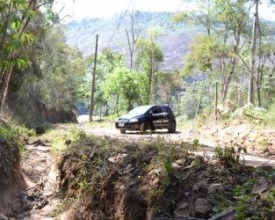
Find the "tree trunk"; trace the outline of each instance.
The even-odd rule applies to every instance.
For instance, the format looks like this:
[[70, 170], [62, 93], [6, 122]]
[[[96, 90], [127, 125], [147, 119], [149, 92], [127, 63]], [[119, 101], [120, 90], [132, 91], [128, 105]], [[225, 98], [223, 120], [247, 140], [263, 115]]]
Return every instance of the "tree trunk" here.
[[149, 96], [149, 103], [151, 104], [153, 103], [151, 103], [152, 101], [153, 84], [153, 58], [152, 56], [150, 57], [151, 61], [150, 59], [151, 65], [150, 63], [151, 67], [150, 65], [149, 81], [149, 92], [148, 90], [149, 94], [148, 92]]
[[[2, 94], [1, 92], [0, 108], [0, 115], [2, 115], [4, 110], [4, 106], [8, 92], [9, 84], [13, 70], [13, 65], [12, 63], [8, 71], [4, 81], [3, 84], [4, 84], [2, 90], [3, 88]], [[12, 61], [14, 58], [14, 53], [12, 56]]]
[[119, 115], [119, 94], [117, 94], [116, 97], [115, 111], [116, 114]]
[[138, 39], [141, 32], [140, 30], [135, 31], [135, 26], [138, 19], [138, 12], [132, 11], [133, 12], [128, 11], [130, 18], [130, 26], [131, 24], [130, 30], [130, 34], [127, 29], [125, 29], [127, 40], [129, 50], [130, 58], [130, 69], [133, 69], [133, 64], [135, 48], [135, 45]]
[[255, 9], [253, 25], [252, 34], [251, 49], [250, 54], [251, 52], [250, 65], [249, 81], [248, 90], [248, 101], [247, 99], [248, 104], [254, 104], [254, 89], [255, 79], [254, 81], [255, 76], [255, 72], [256, 54], [256, 45], [258, 37], [257, 29], [258, 27], [258, 16], [259, 0], [254, 0], [255, 5]]
[[234, 74], [235, 68], [235, 63], [236, 59], [234, 58], [233, 57], [232, 66], [232, 67], [229, 74], [226, 79], [223, 86], [222, 98], [222, 102], [224, 102], [226, 98], [228, 93], [229, 85], [231, 83], [233, 72]]

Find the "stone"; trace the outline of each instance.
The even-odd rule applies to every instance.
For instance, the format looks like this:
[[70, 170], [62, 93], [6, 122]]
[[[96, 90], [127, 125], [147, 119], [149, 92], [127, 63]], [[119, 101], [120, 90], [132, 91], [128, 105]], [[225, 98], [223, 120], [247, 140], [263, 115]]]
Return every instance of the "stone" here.
[[173, 214], [175, 215], [173, 216], [177, 218], [190, 217], [190, 210], [189, 203], [185, 202], [181, 202], [177, 204]]
[[252, 189], [252, 193], [256, 193], [259, 194], [264, 193], [267, 189], [268, 191], [268, 185], [269, 187], [268, 181], [265, 179], [267, 178], [261, 177], [258, 182], [259, 183], [254, 184]]
[[211, 194], [222, 193], [225, 189], [225, 187], [220, 183], [212, 183], [214, 184], [210, 184], [208, 187], [208, 193]]
[[8, 220], [8, 218], [2, 214], [0, 212], [0, 220]]
[[236, 218], [236, 213], [234, 208], [232, 207], [230, 207], [225, 210], [215, 215], [208, 219], [209, 220], [235, 220]]
[[197, 218], [198, 217], [204, 218], [208, 216], [212, 210], [212, 208], [210, 204], [207, 199], [201, 198], [197, 198], [195, 202], [195, 206], [194, 210], [196, 214]]

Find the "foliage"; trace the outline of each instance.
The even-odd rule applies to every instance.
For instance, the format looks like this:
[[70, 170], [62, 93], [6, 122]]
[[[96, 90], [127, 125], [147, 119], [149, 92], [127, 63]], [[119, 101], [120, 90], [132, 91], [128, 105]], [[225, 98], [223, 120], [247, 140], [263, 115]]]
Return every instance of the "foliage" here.
[[116, 68], [113, 73], [107, 74], [104, 81], [100, 84], [100, 88], [104, 91], [104, 97], [109, 103], [113, 100], [116, 100], [112, 104], [118, 112], [119, 106], [122, 104], [126, 104], [127, 108], [122, 110], [130, 110], [133, 106], [134, 102], [140, 104], [144, 103], [142, 98], [145, 94], [143, 82], [143, 74], [135, 72], [130, 70], [125, 67]]
[[246, 105], [236, 110], [232, 115], [235, 118], [245, 118], [252, 121], [259, 121], [263, 120], [264, 116], [267, 115], [267, 110], [263, 108], [255, 107], [252, 105]]
[[275, 210], [274, 202], [275, 194], [273, 188], [269, 189], [263, 193], [261, 192], [262, 188], [260, 188], [265, 181], [273, 179], [271, 176], [275, 174], [273, 170], [264, 172], [256, 172], [261, 170], [263, 168], [258, 168], [258, 170], [255, 170], [254, 176], [247, 180], [244, 184], [236, 186], [234, 190], [234, 196], [237, 200], [235, 208], [237, 215], [237, 219], [244, 219], [249, 216], [253, 219], [269, 219]]
[[182, 11], [180, 11], [176, 12], [176, 13], [172, 15], [171, 20], [172, 23], [176, 23], [188, 21], [188, 14]]
[[262, 115], [261, 116], [263, 117], [263, 121], [262, 122], [265, 126], [274, 128], [275, 126], [275, 104], [273, 104], [268, 108], [267, 112], [266, 112]]
[[181, 77], [179, 73], [177, 72], [168, 73], [164, 72], [157, 72], [156, 74], [155, 72], [153, 79], [153, 83], [154, 87], [152, 93], [152, 102], [155, 103], [168, 103], [171, 107], [175, 108], [174, 107], [178, 102], [180, 98], [181, 92], [185, 89], [182, 89]]
[[161, 28], [160, 30], [157, 26], [155, 29], [151, 29], [149, 32], [150, 40], [148, 40], [144, 38], [139, 38], [136, 44], [137, 57], [135, 61], [137, 70], [142, 70], [146, 75], [146, 94], [147, 92], [146, 99], [146, 103], [152, 103], [153, 84], [154, 80], [154, 75], [158, 70], [159, 64], [164, 60], [162, 51], [160, 47], [156, 42], [157, 37], [161, 32]]
[[[41, 69], [41, 78], [32, 79], [31, 83], [26, 82], [25, 87], [20, 92], [25, 89], [29, 90], [38, 97], [39, 97], [40, 101], [50, 108], [63, 109], [70, 111], [79, 98], [78, 91], [78, 86], [82, 83], [85, 71], [85, 61], [81, 58], [81, 54], [76, 50], [68, 47], [64, 41], [64, 36], [60, 28], [54, 28], [49, 30], [44, 36], [42, 45], [44, 52], [40, 59], [42, 60]], [[55, 56], [55, 60], [51, 58]], [[27, 93], [26, 95], [31, 95]]]
[[[39, 10], [43, 6], [48, 9], [45, 14], [51, 12], [51, 2], [47, 1], [40, 1], [40, 2], [24, 0], [20, 1], [10, 0], [12, 1], [1, 1], [2, 6], [0, 9], [0, 40], [1, 38], [0, 47], [0, 73], [1, 71], [0, 80], [1, 84], [0, 101], [0, 110], [2, 113], [8, 92], [9, 85], [12, 77], [16, 71], [27, 74], [24, 71], [34, 59], [27, 55], [32, 53], [31, 47], [36, 41], [35, 35], [39, 35], [39, 31], [41, 31], [43, 24], [46, 23], [47, 16], [43, 17], [43, 12]], [[40, 24], [36, 23], [40, 18]], [[34, 28], [37, 27], [38, 31]]]
[[[250, 69], [252, 29], [252, 20], [250, 14], [253, 13], [254, 7], [253, 1], [237, 1], [213, 0], [209, 1], [197, 0], [196, 3], [198, 7], [193, 10], [185, 10], [185, 6], [174, 15], [172, 19], [175, 23], [168, 21], [169, 14], [162, 14], [157, 13], [153, 19], [151, 14], [141, 12], [137, 12], [139, 21], [138, 28], [142, 28], [141, 33], [142, 38], [137, 42], [136, 47], [138, 53], [136, 58], [136, 70], [147, 74], [147, 83], [154, 86], [146, 85], [147, 94], [149, 90], [151, 94], [150, 101], [147, 96], [146, 102], [172, 102], [179, 114], [186, 114], [179, 106], [183, 106], [200, 105], [198, 112], [196, 108], [188, 113], [188, 118], [193, 118], [196, 113], [200, 114], [209, 103], [214, 104], [213, 95], [214, 83], [219, 81], [218, 92], [218, 102], [226, 105], [228, 102], [235, 109], [241, 107], [247, 103], [248, 85]], [[261, 38], [260, 47], [257, 51], [259, 63], [255, 62], [258, 65], [255, 86], [255, 97], [259, 96], [259, 102], [253, 104], [266, 108], [273, 103], [274, 91], [274, 78], [271, 73], [274, 66], [272, 59], [272, 51], [274, 51], [274, 34], [272, 31], [272, 23], [261, 20], [259, 22], [261, 30], [259, 33]], [[174, 46], [173, 51], [184, 45], [189, 46], [189, 51], [187, 48], [183, 49], [185, 57], [183, 70], [181, 71], [190, 84], [196, 81], [202, 81], [202, 74], [207, 82], [212, 93], [211, 101], [204, 92], [201, 101], [198, 93], [192, 94], [192, 98], [185, 97], [180, 101], [185, 85], [180, 85], [180, 89], [175, 85], [168, 86], [168, 84], [162, 87], [156, 84], [158, 79], [159, 70], [166, 67], [171, 64], [180, 63], [180, 61], [171, 62], [171, 57], [174, 57], [168, 44], [175, 39], [178, 43]], [[71, 29], [69, 32], [81, 29], [81, 33], [86, 30], [80, 27], [86, 26], [89, 30], [85, 35], [99, 29], [102, 37], [102, 44], [113, 51], [120, 52], [123, 57], [127, 46], [127, 40], [124, 35], [125, 29], [123, 25], [129, 22], [124, 19], [117, 31], [110, 39], [106, 39], [106, 30], [114, 26], [113, 20], [104, 21], [103, 19], [96, 19], [91, 24], [89, 20], [80, 21], [82, 26], [73, 27], [76, 23], [69, 25]], [[166, 50], [162, 52], [163, 65], [156, 62], [154, 74], [151, 74], [151, 70], [150, 60], [146, 57], [150, 57], [149, 48], [153, 48], [152, 44], [152, 40]], [[93, 48], [93, 46], [82, 45], [83, 51], [86, 50], [86, 54], [90, 54], [86, 48]], [[157, 28], [157, 17], [164, 31]], [[102, 92], [98, 91], [99, 100], [103, 100]], [[94, 40], [88, 35], [89, 43], [94, 44]], [[196, 24], [191, 31], [189, 23]], [[166, 38], [167, 35], [175, 37], [171, 40]], [[108, 108], [105, 100], [102, 108]], [[161, 58], [160, 53], [155, 58]], [[171, 78], [167, 75], [167, 82]], [[257, 87], [260, 94], [256, 94]], [[199, 27], [202, 31], [196, 31]], [[153, 24], [147, 26], [148, 22]], [[125, 56], [126, 64], [128, 58]], [[175, 35], [180, 32], [182, 35]], [[76, 42], [81, 39], [75, 39]], [[80, 45], [79, 43], [70, 43]], [[125, 103], [122, 99], [121, 103]], [[112, 110], [114, 106], [110, 106]], [[160, 37], [154, 38], [159, 35]]]
[[188, 83], [184, 82], [184, 91], [183, 91], [179, 101], [176, 108], [177, 115], [184, 116], [188, 119], [188, 120], [193, 119], [198, 115], [204, 112], [203, 110], [204, 110], [211, 107], [214, 103], [214, 96], [213, 91], [214, 93], [213, 86], [212, 86], [203, 81], [197, 81], [199, 82]]
[[24, 126], [18, 126], [20, 127], [16, 127], [16, 129], [18, 133], [21, 137], [35, 137], [36, 135], [36, 133], [34, 129], [29, 129]]
[[[96, 109], [100, 116], [103, 108], [106, 110], [104, 116], [109, 116], [109, 110], [111, 110], [110, 114], [119, 114], [120, 111], [127, 111], [135, 105], [139, 105], [145, 103], [145, 99], [146, 95], [145, 91], [146, 85], [145, 75], [141, 72], [141, 73], [129, 69], [124, 65], [124, 61], [122, 55], [113, 52], [109, 50], [104, 50], [99, 56], [97, 64], [96, 79], [96, 94], [95, 92]], [[90, 95], [90, 90], [91, 86], [90, 77], [86, 75], [85, 82], [80, 85], [79, 91], [82, 96], [82, 102], [87, 102]], [[93, 57], [89, 57], [87, 60], [88, 70], [89, 71], [93, 63]]]
[[80, 130], [72, 126], [69, 132], [71, 133], [71, 137], [70, 135], [72, 141], [75, 141], [87, 138], [87, 135], [85, 131], [84, 130]]
[[53, 154], [58, 154], [66, 151], [67, 147], [62, 139], [56, 139], [52, 141], [50, 149], [52, 155]]
[[213, 37], [205, 36], [197, 36], [195, 40], [190, 46], [191, 53], [189, 53], [186, 57], [187, 64], [182, 71], [183, 75], [191, 74], [189, 73], [194, 69], [195, 73], [197, 70], [199, 73], [207, 71], [212, 69], [212, 63], [214, 51], [216, 50], [216, 43]]
[[34, 132], [23, 127], [15, 126], [9, 126], [5, 123], [1, 121], [0, 124], [0, 138], [6, 141], [15, 146], [19, 150], [21, 155], [23, 155], [25, 151], [25, 147], [23, 142], [25, 138], [30, 136], [35, 135]]
[[247, 153], [246, 149], [242, 147], [237, 147], [237, 149], [234, 148], [236, 147], [227, 147], [227, 146], [223, 148], [221, 147], [216, 147], [215, 150], [215, 155], [220, 163], [226, 167], [231, 167], [240, 163], [240, 155], [242, 151], [245, 153]]

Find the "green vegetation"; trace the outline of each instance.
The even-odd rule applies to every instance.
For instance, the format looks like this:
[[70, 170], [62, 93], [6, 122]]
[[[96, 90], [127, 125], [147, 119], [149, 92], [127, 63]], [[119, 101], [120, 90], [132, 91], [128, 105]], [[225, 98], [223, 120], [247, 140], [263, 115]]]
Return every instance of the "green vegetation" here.
[[265, 126], [274, 128], [275, 126], [275, 104], [273, 104], [269, 106], [268, 110], [264, 115], [262, 118], [263, 118], [263, 123]]
[[3, 142], [3, 143], [7, 143], [9, 146], [11, 151], [13, 151], [17, 152], [18, 151], [21, 156], [24, 156], [25, 152], [25, 139], [36, 136], [36, 134], [34, 131], [27, 128], [23, 126], [13, 125], [11, 126], [6, 123], [7, 122], [1, 121], [0, 122], [0, 137]]
[[[56, 25], [58, 17], [52, 10], [48, 2], [42, 3], [47, 11], [33, 10], [27, 0], [19, 3], [11, 1], [2, 9], [1, 20], [3, 47], [2, 59], [3, 79], [7, 76], [9, 87], [9, 96], [8, 103], [11, 110], [22, 109], [22, 114], [29, 121], [19, 120], [29, 128], [34, 128], [57, 113], [69, 112], [72, 116], [77, 107], [82, 106], [86, 112], [90, 104], [91, 78], [94, 62], [93, 49], [94, 45], [82, 45], [88, 42], [94, 44], [91, 33], [99, 33], [102, 50], [99, 52], [96, 71], [95, 115], [102, 117], [122, 114], [137, 105], [152, 103], [166, 103], [170, 104], [177, 116], [183, 120], [196, 119], [207, 111], [212, 113], [215, 109], [216, 97], [219, 105], [229, 109], [222, 117], [227, 119], [233, 117], [246, 106], [251, 106], [243, 112], [242, 116], [250, 120], [255, 118], [266, 125], [274, 120], [269, 120], [274, 102], [274, 78], [272, 74], [272, 59], [273, 37], [272, 24], [258, 18], [256, 24], [249, 16], [253, 11], [258, 9], [256, 2], [247, 8], [246, 1], [229, 2], [225, 1], [196, 1], [203, 15], [195, 11], [185, 11], [179, 12], [174, 16], [170, 13], [155, 13], [133, 12], [125, 13], [120, 21], [115, 18], [109, 20], [99, 19], [87, 19], [80, 22], [72, 22], [66, 25]], [[28, 114], [28, 106], [32, 106], [30, 112], [40, 112], [35, 117]], [[6, 58], [16, 52], [13, 62], [8, 62]], [[65, 38], [68, 45], [77, 46], [81, 51], [70, 48], [65, 42]], [[181, 69], [179, 64], [184, 56], [184, 65]], [[267, 110], [268, 114], [259, 111], [258, 107]], [[4, 90], [2, 96], [3, 104], [6, 98]], [[26, 106], [21, 108], [17, 99]], [[189, 52], [179, 54], [178, 49]], [[111, 28], [117, 29], [115, 33], [110, 33]], [[19, 17], [24, 11], [28, 16]], [[204, 31], [198, 31], [198, 27], [202, 27]], [[263, 30], [255, 34], [254, 30]], [[216, 91], [216, 82], [220, 82]], [[13, 10], [7, 11], [8, 5]], [[33, 118], [37, 123], [30, 122]], [[256, 25], [252, 30], [252, 23]]]
[[245, 148], [241, 147], [237, 147], [237, 149], [234, 148], [236, 147], [230, 147], [226, 146], [228, 147], [216, 147], [215, 150], [215, 156], [216, 156], [218, 161], [226, 167], [231, 167], [237, 165], [239, 165], [240, 161], [240, 155], [243, 151], [243, 153], [247, 153], [247, 151]]
[[[132, 66], [140, 75], [140, 82], [143, 82], [146, 94], [140, 93], [140, 97], [144, 97], [144, 101], [132, 100], [135, 105], [146, 103], [170, 103], [177, 115], [183, 118], [192, 119], [208, 110], [213, 112], [216, 99], [218, 96], [218, 103], [230, 110], [222, 117], [227, 118], [234, 117], [244, 106], [252, 106], [240, 116], [249, 119], [258, 118], [259, 107], [267, 109], [273, 104], [274, 81], [271, 73], [272, 65], [269, 60], [272, 56], [273, 38], [272, 23], [260, 20], [256, 28], [264, 30], [257, 36], [252, 30], [250, 14], [256, 9], [256, 1], [248, 9], [245, 1], [232, 2], [212, 0], [214, 1], [197, 1], [203, 15], [199, 15], [197, 11], [185, 11], [177, 13], [171, 20], [166, 15], [156, 13], [154, 17], [162, 17], [161, 22], [167, 19], [167, 24], [162, 26], [164, 30], [160, 30], [157, 26], [147, 22], [155, 20], [147, 14], [140, 12], [135, 13], [134, 22], [127, 13], [122, 27], [131, 28], [134, 35], [135, 50], [132, 51], [135, 65]], [[186, 33], [184, 28], [193, 29], [197, 36], [191, 41], [183, 42], [189, 45], [190, 50], [188, 54], [184, 54], [184, 67], [180, 70], [181, 74], [171, 71], [162, 71], [162, 61], [168, 58], [162, 48], [169, 47], [158, 39], [167, 36], [173, 31], [174, 26], [178, 29], [176, 33]], [[109, 101], [105, 102], [104, 106], [109, 110], [108, 114], [116, 114], [127, 109], [131, 106], [122, 95], [116, 95], [120, 97], [117, 103], [121, 105], [118, 110], [117, 105]], [[93, 21], [85, 20], [85, 25], [91, 27], [98, 24], [104, 25], [104, 20]], [[127, 40], [126, 35], [118, 40], [126, 51]], [[75, 23], [69, 25], [68, 32], [72, 38], [72, 31], [79, 25]], [[122, 51], [112, 50], [117, 54], [121, 55], [128, 59]], [[204, 27], [204, 32], [195, 31], [197, 26]], [[147, 25], [147, 29], [140, 29], [139, 22]], [[253, 45], [253, 53], [249, 44], [252, 39], [256, 39]], [[124, 35], [119, 28], [119, 37]], [[216, 95], [215, 85], [219, 81]], [[259, 121], [263, 122], [264, 118], [260, 116]], [[98, 109], [103, 105], [97, 103]], [[270, 114], [259, 114], [265, 117]], [[150, 34], [145, 34], [148, 29]], [[111, 49], [114, 44], [109, 44]], [[109, 35], [103, 34], [103, 38]], [[252, 80], [252, 86], [248, 83]], [[179, 42], [177, 46], [184, 43]], [[150, 98], [146, 97], [149, 93]], [[154, 46], [156, 50], [153, 53]]]

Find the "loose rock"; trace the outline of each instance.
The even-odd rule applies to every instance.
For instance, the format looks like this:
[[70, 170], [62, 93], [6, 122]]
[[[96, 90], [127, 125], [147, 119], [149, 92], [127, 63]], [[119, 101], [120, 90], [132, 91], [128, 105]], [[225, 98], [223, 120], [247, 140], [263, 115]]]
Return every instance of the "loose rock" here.
[[196, 214], [197, 217], [201, 217], [202, 218], [207, 217], [212, 210], [212, 208], [210, 204], [207, 199], [201, 198], [197, 198], [195, 202], [195, 206], [194, 210]]

